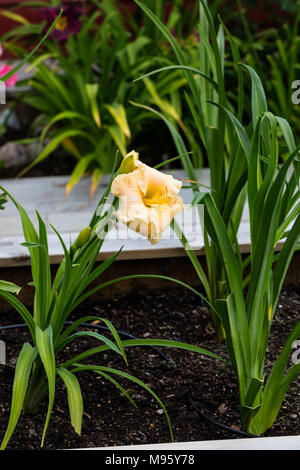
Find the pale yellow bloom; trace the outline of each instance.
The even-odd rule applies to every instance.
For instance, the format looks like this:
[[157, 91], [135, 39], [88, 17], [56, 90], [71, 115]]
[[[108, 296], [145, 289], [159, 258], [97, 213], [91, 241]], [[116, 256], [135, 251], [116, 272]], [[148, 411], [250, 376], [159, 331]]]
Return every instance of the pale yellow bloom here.
[[116, 177], [112, 184], [111, 193], [120, 198], [120, 208], [117, 214], [119, 221], [140, 234], [147, 237], [152, 244], [158, 243], [161, 239], [162, 233], [170, 224], [176, 213], [183, 211], [183, 203], [181, 198], [178, 194], [182, 186], [181, 182], [173, 178], [173, 176], [164, 174], [142, 163], [137, 156], [134, 160], [134, 170], [126, 174], [121, 174]]

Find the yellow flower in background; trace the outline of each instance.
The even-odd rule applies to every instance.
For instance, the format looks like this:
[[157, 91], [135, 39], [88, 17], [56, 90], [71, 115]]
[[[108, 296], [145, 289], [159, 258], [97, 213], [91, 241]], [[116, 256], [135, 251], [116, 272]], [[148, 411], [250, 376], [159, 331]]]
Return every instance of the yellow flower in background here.
[[[124, 160], [120, 168], [120, 173], [113, 181], [111, 190], [112, 194], [120, 198], [120, 208], [117, 215], [119, 221], [138, 233], [147, 237], [152, 244], [158, 243], [161, 239], [162, 233], [170, 224], [176, 214], [184, 209], [183, 203], [179, 193], [182, 183], [171, 176], [162, 173], [144, 164], [138, 160], [138, 154], [135, 152], [130, 152]], [[122, 165], [126, 172], [122, 173]]]

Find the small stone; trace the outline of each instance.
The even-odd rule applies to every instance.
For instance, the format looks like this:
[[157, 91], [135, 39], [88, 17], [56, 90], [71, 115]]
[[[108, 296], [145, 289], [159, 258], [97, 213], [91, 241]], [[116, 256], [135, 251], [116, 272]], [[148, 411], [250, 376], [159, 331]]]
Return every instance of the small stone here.
[[159, 409], [158, 411], [157, 409], [157, 413], [161, 415], [162, 414], [164, 413], [163, 409]]
[[231, 428], [232, 429], [238, 431], [240, 431], [240, 428], [238, 426], [234, 425], [230, 426]]
[[229, 388], [236, 388], [237, 386], [237, 384], [232, 382], [228, 382], [227, 384]]
[[37, 157], [41, 151], [41, 147], [39, 143], [33, 143], [26, 146], [22, 145], [13, 142], [9, 142], [0, 147], [0, 158], [4, 163], [5, 167], [9, 168], [10, 167], [17, 167], [23, 165], [27, 165]]
[[227, 407], [225, 403], [221, 404], [218, 408], [218, 412], [221, 414], [223, 414], [227, 411]]

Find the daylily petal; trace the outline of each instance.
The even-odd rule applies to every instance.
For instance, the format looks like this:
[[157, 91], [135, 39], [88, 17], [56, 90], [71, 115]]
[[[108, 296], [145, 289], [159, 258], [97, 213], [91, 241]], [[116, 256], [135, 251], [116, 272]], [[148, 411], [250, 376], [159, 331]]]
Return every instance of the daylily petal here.
[[112, 194], [120, 198], [122, 204], [122, 197], [125, 197], [128, 203], [138, 202], [142, 203], [142, 195], [139, 189], [137, 182], [135, 171], [127, 174], [118, 175], [114, 180], [112, 184], [111, 190]]

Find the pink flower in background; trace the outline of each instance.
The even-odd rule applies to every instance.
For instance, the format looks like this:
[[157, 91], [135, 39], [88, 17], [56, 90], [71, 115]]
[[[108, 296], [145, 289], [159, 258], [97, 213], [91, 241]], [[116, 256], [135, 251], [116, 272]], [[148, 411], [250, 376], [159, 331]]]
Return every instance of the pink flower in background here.
[[[0, 65], [0, 79], [12, 70], [13, 67], [5, 63], [1, 64]], [[5, 80], [5, 83], [7, 87], [14, 87], [18, 80], [18, 78], [17, 74], [13, 74], [9, 79]], [[0, 44], [0, 57], [3, 53], [3, 49], [1, 43]]]
[[[8, 73], [14, 68], [7, 64], [3, 64], [1, 65], [0, 66], [0, 81], [2, 77]], [[17, 74], [13, 74], [9, 79], [5, 80], [5, 83], [7, 87], [11, 87], [15, 86], [16, 82], [18, 81], [18, 77]]]

